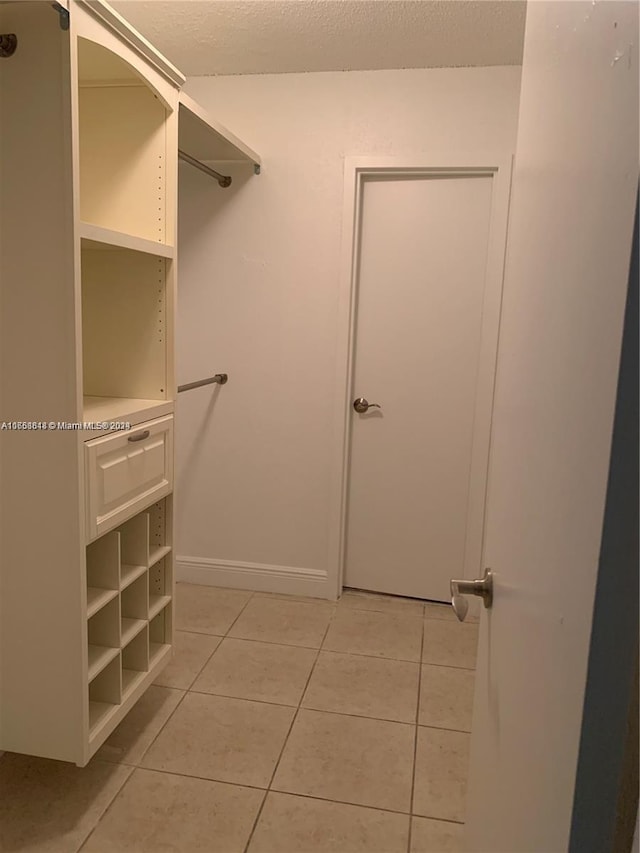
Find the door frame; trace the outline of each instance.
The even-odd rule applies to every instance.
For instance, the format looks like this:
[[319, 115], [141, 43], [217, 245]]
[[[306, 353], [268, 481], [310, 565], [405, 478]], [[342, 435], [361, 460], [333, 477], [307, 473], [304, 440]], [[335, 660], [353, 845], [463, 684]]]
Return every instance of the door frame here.
[[492, 413], [505, 261], [513, 154], [505, 151], [469, 154], [457, 152], [438, 156], [426, 154], [396, 158], [345, 157], [339, 299], [337, 319], [337, 338], [331, 478], [329, 507], [328, 590], [336, 599], [341, 595], [344, 582], [352, 418], [351, 414], [357, 311], [361, 218], [364, 181], [370, 177], [462, 177], [485, 175], [493, 179], [487, 258], [487, 276], [483, 304], [483, 314], [476, 400], [463, 576], [470, 579], [479, 571], [482, 553]]

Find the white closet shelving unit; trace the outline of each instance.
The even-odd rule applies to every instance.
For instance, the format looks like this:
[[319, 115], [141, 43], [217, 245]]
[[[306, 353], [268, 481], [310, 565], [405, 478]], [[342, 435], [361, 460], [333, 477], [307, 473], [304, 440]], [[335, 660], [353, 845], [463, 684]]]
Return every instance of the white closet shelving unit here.
[[184, 77], [102, 0], [71, 0], [57, 5], [41, 1], [0, 5], [0, 32], [18, 36], [14, 54], [0, 58], [0, 96], [4, 110], [0, 152], [0, 571], [0, 749], [86, 764], [171, 657], [173, 640], [173, 416], [176, 393], [174, 363], [177, 165], [179, 147], [198, 160], [248, 160], [259, 166], [257, 155], [207, 117], [198, 105], [178, 93]]

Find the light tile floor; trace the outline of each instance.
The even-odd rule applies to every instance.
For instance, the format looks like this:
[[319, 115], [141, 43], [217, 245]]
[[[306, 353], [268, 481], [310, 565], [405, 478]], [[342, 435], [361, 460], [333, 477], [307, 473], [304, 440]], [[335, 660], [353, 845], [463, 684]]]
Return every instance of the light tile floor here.
[[335, 604], [309, 599], [178, 584], [176, 657], [85, 768], [11, 754], [0, 757], [0, 849], [9, 853], [271, 853], [446, 853], [461, 850], [478, 625], [457, 623], [450, 607], [349, 591]]

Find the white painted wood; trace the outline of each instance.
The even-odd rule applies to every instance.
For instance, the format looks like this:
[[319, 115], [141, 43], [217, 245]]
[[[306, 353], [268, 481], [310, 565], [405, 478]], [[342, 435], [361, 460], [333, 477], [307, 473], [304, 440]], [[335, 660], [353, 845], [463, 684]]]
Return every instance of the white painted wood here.
[[[345, 168], [342, 328], [344, 332], [344, 363], [339, 363], [336, 407], [343, 422], [343, 440], [336, 451], [334, 507], [337, 534], [331, 545], [348, 585], [446, 601], [452, 564], [459, 576], [472, 576], [479, 568], [491, 413], [510, 180], [509, 159], [478, 155], [430, 159], [430, 167], [413, 161], [350, 161]], [[351, 405], [357, 395], [382, 404], [383, 411], [356, 416]]]
[[[0, 100], [2, 104], [2, 131], [0, 135], [0, 255], [3, 264], [0, 279], [0, 421], [78, 421], [80, 416], [76, 386], [80, 371], [76, 347], [80, 334], [74, 318], [75, 282], [71, 172], [70, 36], [59, 28], [59, 15], [46, 3], [1, 4], [0, 10], [1, 31], [19, 33], [19, 49], [0, 64]], [[76, 434], [47, 431], [18, 432], [2, 431], [0, 435], [1, 488], [0, 493], [0, 682], [0, 749], [81, 762], [87, 722], [84, 701], [87, 642], [86, 632], [81, 458]]]
[[255, 563], [242, 563], [238, 561], [196, 557], [178, 556], [176, 560], [176, 580], [196, 584], [316, 597], [327, 598], [328, 583], [327, 574], [324, 570]]
[[595, 590], [600, 550], [638, 174], [638, 6], [630, 3], [529, 3], [527, 15], [521, 101], [495, 401], [484, 561], [495, 573], [494, 605], [481, 619], [468, 798], [467, 850], [499, 853], [568, 850]]
[[178, 148], [201, 161], [247, 161], [259, 166], [261, 162], [259, 155], [243, 142], [234, 134], [217, 121], [192, 98], [182, 91], [179, 95], [179, 127]]
[[[169, 414], [173, 411], [173, 401], [165, 401], [123, 397], [102, 397], [84, 396], [83, 401], [83, 422], [96, 424], [103, 423], [129, 422], [134, 425]], [[84, 440], [97, 438], [112, 431], [114, 427], [108, 427], [104, 429], [88, 429], [82, 433]]]
[[[87, 540], [92, 540], [113, 528], [138, 511], [171, 491], [173, 483], [173, 416], [166, 417], [144, 423], [133, 432], [114, 433], [86, 443], [87, 501]], [[141, 440], [131, 441], [136, 435], [148, 433], [148, 437]], [[123, 540], [123, 554], [126, 545]]]
[[131, 235], [83, 222], [80, 228], [81, 244], [82, 248], [97, 250], [108, 250], [116, 247], [130, 249], [165, 258], [173, 258], [175, 254], [174, 247], [162, 244]]
[[181, 86], [185, 81], [184, 75], [174, 66], [146, 39], [136, 30], [109, 4], [103, 0], [75, 0], [76, 7], [85, 9], [99, 21], [99, 33], [104, 39], [105, 24], [118, 38], [119, 46], [135, 50], [146, 63], [163, 75], [172, 86]]
[[119, 649], [100, 646], [90, 644], [88, 648], [88, 681], [90, 682], [113, 660], [119, 655]]
[[[137, 47], [125, 43], [121, 34], [73, 0], [69, 0], [70, 30], [62, 30], [49, 2], [1, 5], [0, 20], [3, 30], [18, 33], [20, 50], [0, 67], [1, 104], [22, 120], [4, 123], [1, 140], [0, 249], [3, 273], [0, 291], [0, 419], [46, 426], [28, 431], [4, 430], [0, 436], [0, 539], [2, 546], [0, 569], [0, 748], [84, 764], [168, 660], [171, 652], [173, 577], [171, 496], [144, 512], [140, 527], [145, 564], [132, 573], [122, 559], [133, 552], [124, 528], [85, 547], [87, 485], [96, 486], [86, 467], [98, 441], [105, 452], [127, 436], [80, 429], [83, 419], [147, 421], [163, 435], [135, 449], [144, 458], [119, 467], [117, 459], [104, 479], [103, 497], [113, 502], [127, 477], [146, 493], [117, 516], [122, 521], [170, 491], [172, 478], [173, 324], [175, 292], [174, 253], [176, 220], [177, 91]], [[164, 567], [165, 640], [148, 668], [149, 551]], [[122, 619], [136, 619], [135, 637], [120, 654]], [[107, 218], [82, 226], [81, 205], [100, 211], [104, 202]], [[147, 217], [153, 240], [135, 234], [136, 224]], [[89, 127], [80, 128], [79, 101], [89, 105]], [[103, 357], [96, 350], [101, 338], [106, 345]], [[83, 379], [89, 390], [83, 407]], [[163, 468], [154, 486], [154, 468]], [[107, 129], [117, 136], [109, 145]], [[92, 172], [92, 157], [101, 161]]]

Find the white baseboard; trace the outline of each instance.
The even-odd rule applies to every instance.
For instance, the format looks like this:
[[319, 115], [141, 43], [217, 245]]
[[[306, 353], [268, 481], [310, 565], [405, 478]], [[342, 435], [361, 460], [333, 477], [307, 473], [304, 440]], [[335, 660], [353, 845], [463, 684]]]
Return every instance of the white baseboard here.
[[267, 564], [251, 563], [197, 557], [177, 556], [175, 567], [177, 581], [247, 590], [331, 599], [333, 596], [330, 590], [326, 571]]

